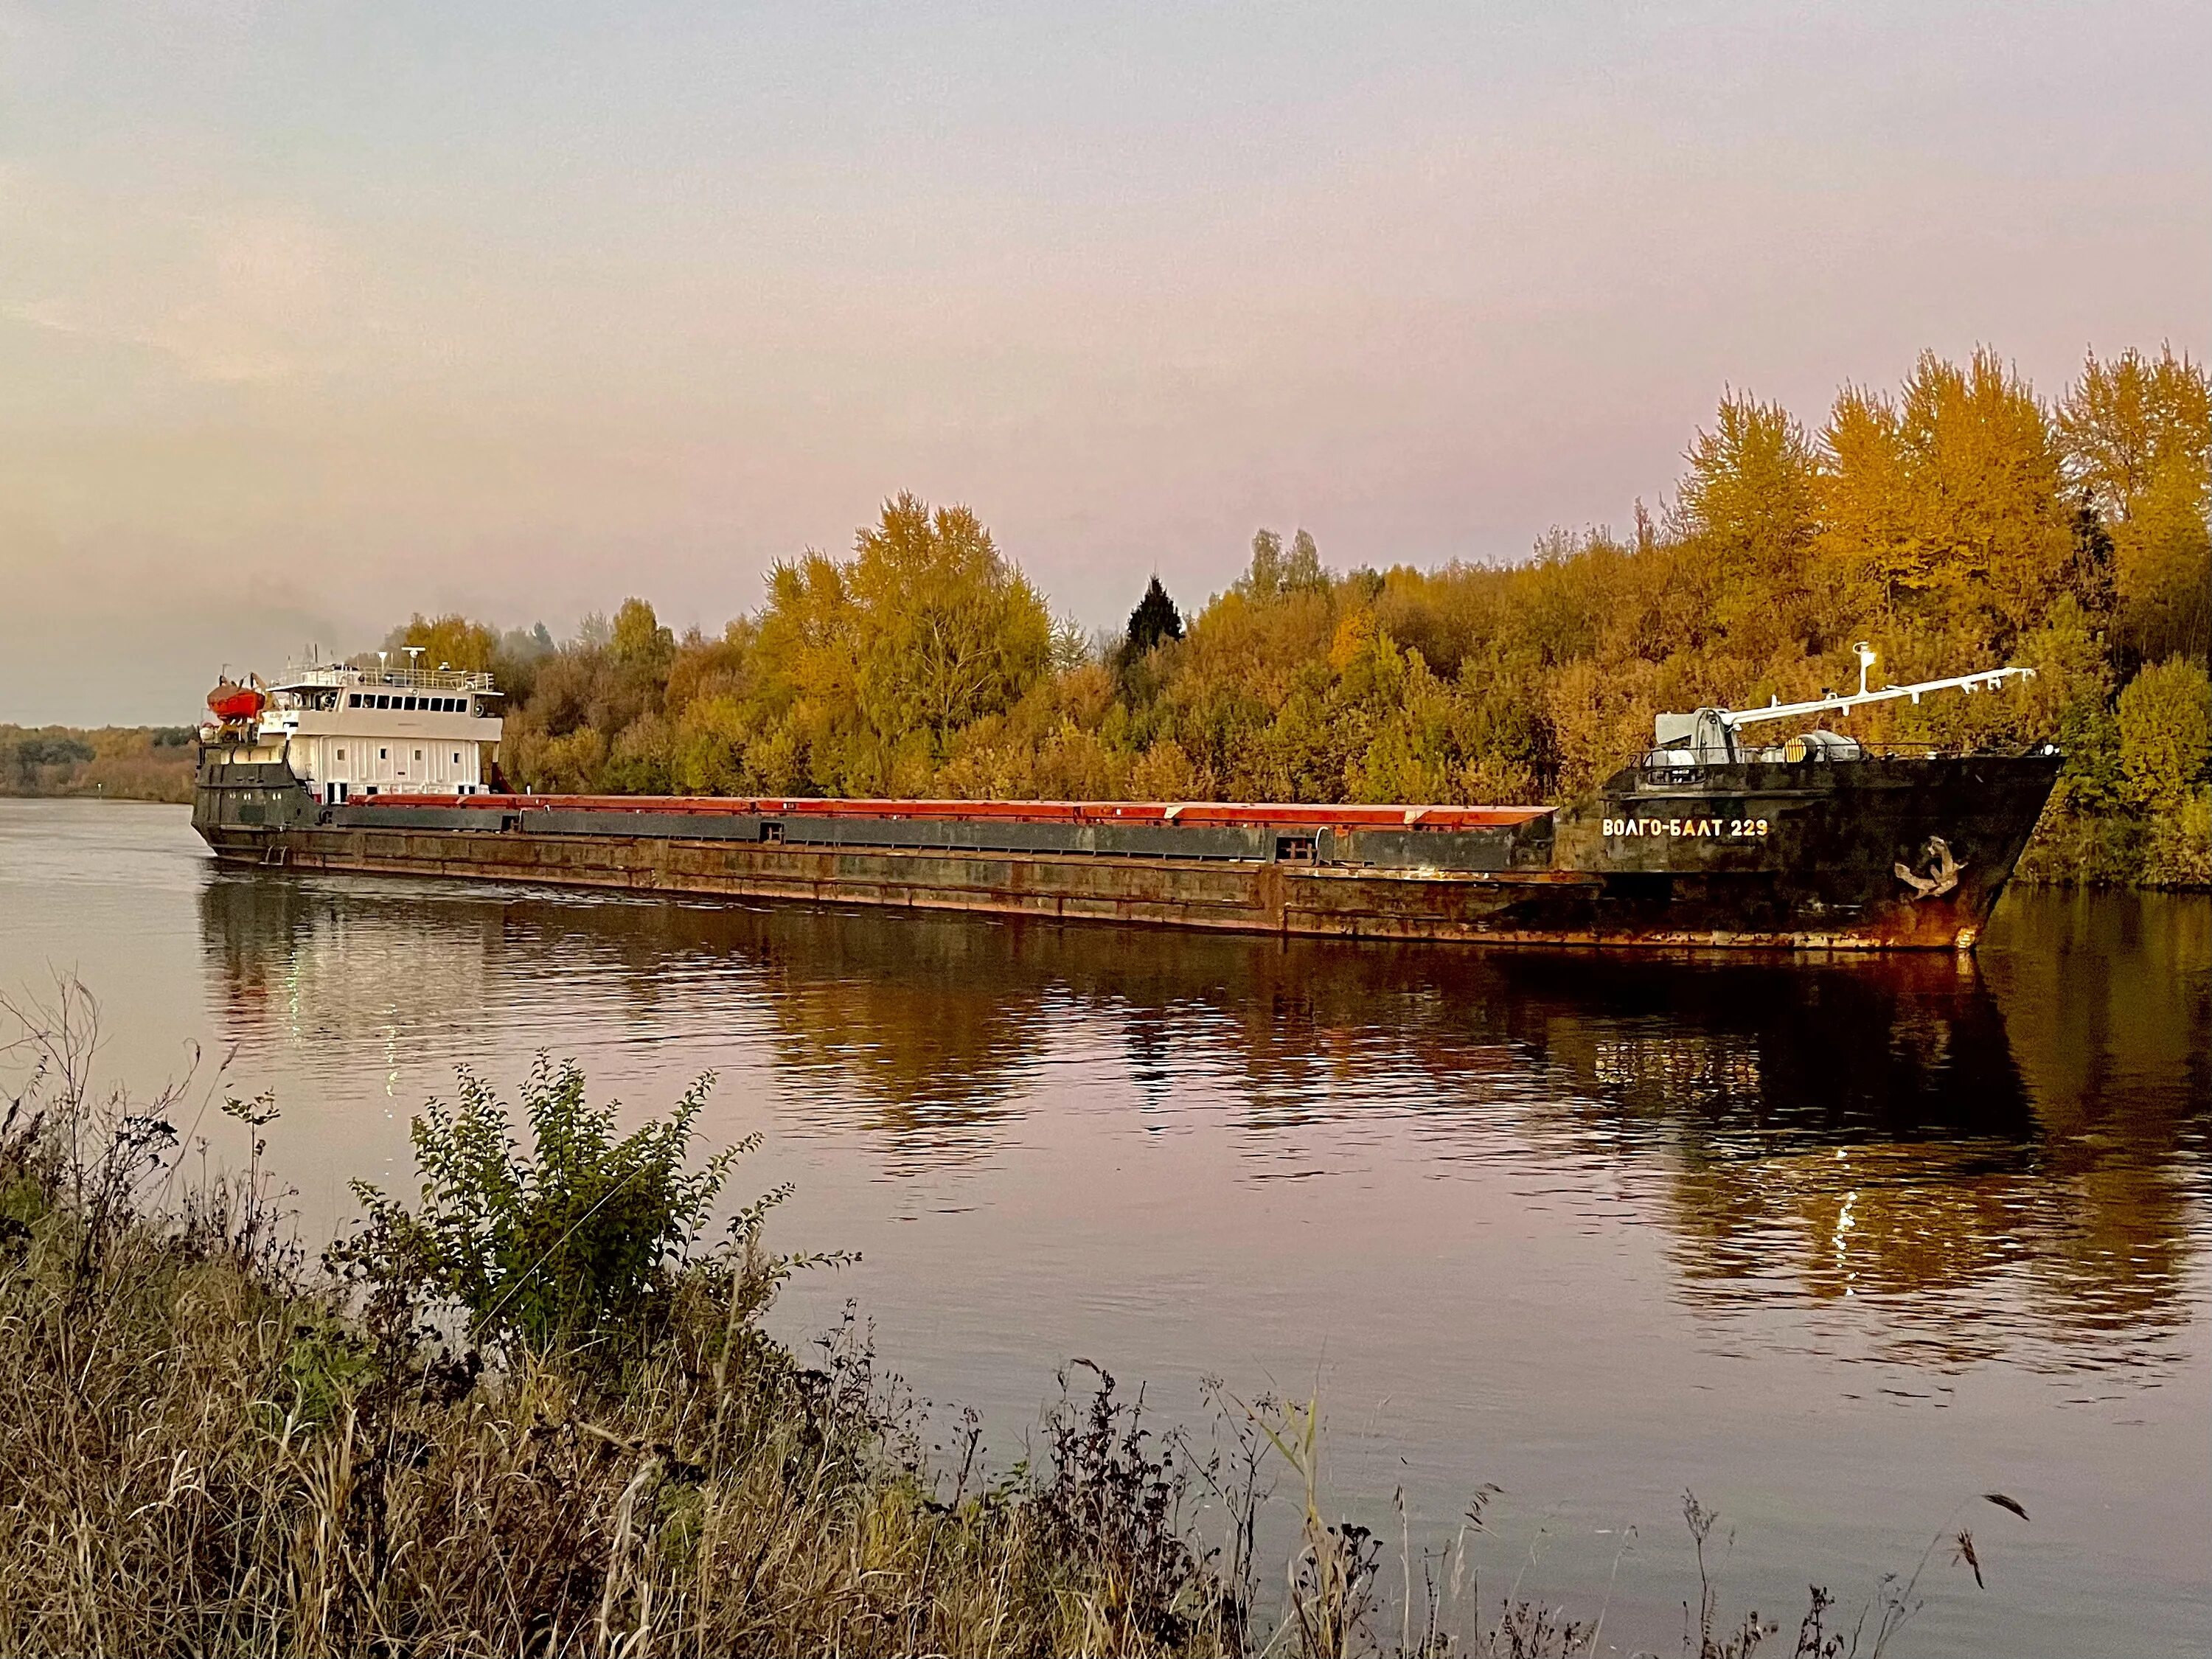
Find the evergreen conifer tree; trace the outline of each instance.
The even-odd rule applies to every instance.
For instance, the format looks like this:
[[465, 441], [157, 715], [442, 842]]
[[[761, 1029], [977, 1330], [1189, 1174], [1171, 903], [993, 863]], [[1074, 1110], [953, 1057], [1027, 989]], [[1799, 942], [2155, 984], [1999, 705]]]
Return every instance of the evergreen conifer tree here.
[[1178, 609], [1155, 574], [1129, 620], [1126, 639], [1127, 655], [1139, 658], [1166, 640], [1182, 640], [1184, 629]]

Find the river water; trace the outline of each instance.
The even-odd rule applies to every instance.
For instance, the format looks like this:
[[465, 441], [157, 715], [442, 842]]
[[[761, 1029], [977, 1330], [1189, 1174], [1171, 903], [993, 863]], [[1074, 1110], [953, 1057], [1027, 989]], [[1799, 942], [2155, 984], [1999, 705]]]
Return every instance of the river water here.
[[[775, 1317], [797, 1340], [857, 1304], [883, 1358], [929, 1401], [978, 1407], [1001, 1461], [1018, 1454], [1063, 1364], [1079, 1355], [1146, 1387], [1153, 1409], [1203, 1427], [1200, 1378], [1322, 1402], [1329, 1501], [1398, 1540], [1397, 1491], [1415, 1549], [1449, 1540], [1468, 1503], [1496, 1487], [1468, 1549], [1487, 1605], [1511, 1587], [1590, 1614], [1612, 1590], [1601, 1651], [1677, 1650], [1689, 1555], [1680, 1494], [1721, 1510], [1723, 1605], [1793, 1616], [1815, 1579], [1854, 1612], [1948, 1529], [1972, 1528], [1988, 1587], [1938, 1548], [1920, 1582], [1928, 1605], [1893, 1652], [2201, 1654], [2212, 1626], [2212, 902], [2197, 896], [2008, 895], [1977, 960], [1679, 959], [1276, 941], [968, 919], [636, 901], [401, 878], [217, 873], [178, 808], [0, 799], [0, 991], [36, 996], [73, 973], [103, 1002], [105, 1075], [144, 1093], [200, 1055], [198, 1099], [272, 1089], [283, 1115], [269, 1134], [311, 1241], [340, 1224], [354, 1176], [408, 1191], [407, 1119], [465, 1062], [510, 1085], [540, 1048], [583, 1061], [596, 1094], [659, 1111], [701, 1071], [718, 1073], [706, 1121], [716, 1140], [762, 1135], [735, 1187], [794, 1183], [771, 1235], [782, 1249], [859, 1250], [859, 1264], [795, 1280]], [[237, 1161], [239, 1127], [207, 1111], [211, 1158]], [[1978, 1501], [1990, 1490], [2019, 1499], [2028, 1522]]]

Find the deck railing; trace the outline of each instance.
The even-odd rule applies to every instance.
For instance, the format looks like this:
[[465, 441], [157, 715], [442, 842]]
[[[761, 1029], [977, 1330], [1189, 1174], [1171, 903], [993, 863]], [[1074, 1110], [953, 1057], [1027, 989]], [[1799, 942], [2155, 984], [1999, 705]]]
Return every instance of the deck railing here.
[[1735, 762], [1684, 760], [1685, 749], [1646, 750], [1632, 763], [1647, 779], [1674, 783], [1695, 782], [1716, 768], [1734, 764], [1848, 765], [1857, 760], [1929, 760], [1972, 757], [2006, 758], [2058, 754], [2057, 746], [2045, 743], [2028, 744], [1914, 741], [1863, 742], [1854, 738], [1855, 751], [1829, 756], [1813, 750], [1795, 761], [1785, 757], [1784, 745], [1743, 744]]
[[489, 672], [410, 668], [356, 668], [339, 665], [289, 669], [272, 689], [382, 687], [406, 690], [441, 690], [474, 691], [496, 695], [493, 675]]

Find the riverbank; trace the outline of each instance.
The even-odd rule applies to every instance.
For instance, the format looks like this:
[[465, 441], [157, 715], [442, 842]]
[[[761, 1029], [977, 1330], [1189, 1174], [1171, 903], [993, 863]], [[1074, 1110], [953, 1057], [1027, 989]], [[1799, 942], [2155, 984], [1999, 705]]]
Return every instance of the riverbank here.
[[2212, 890], [2212, 786], [2200, 786], [2152, 812], [2084, 809], [2076, 799], [2071, 778], [2063, 778], [2013, 878], [2020, 884], [2043, 887], [2203, 892]]

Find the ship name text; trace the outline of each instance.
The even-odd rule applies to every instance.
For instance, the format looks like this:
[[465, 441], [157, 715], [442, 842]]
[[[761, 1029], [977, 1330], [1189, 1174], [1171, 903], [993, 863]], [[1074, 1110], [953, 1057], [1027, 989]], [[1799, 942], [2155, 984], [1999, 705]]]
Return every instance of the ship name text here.
[[1650, 836], [1680, 838], [1756, 839], [1769, 835], [1770, 824], [1768, 818], [1735, 817], [1648, 818], [1648, 817], [1607, 818], [1602, 821], [1602, 834], [1607, 837]]

